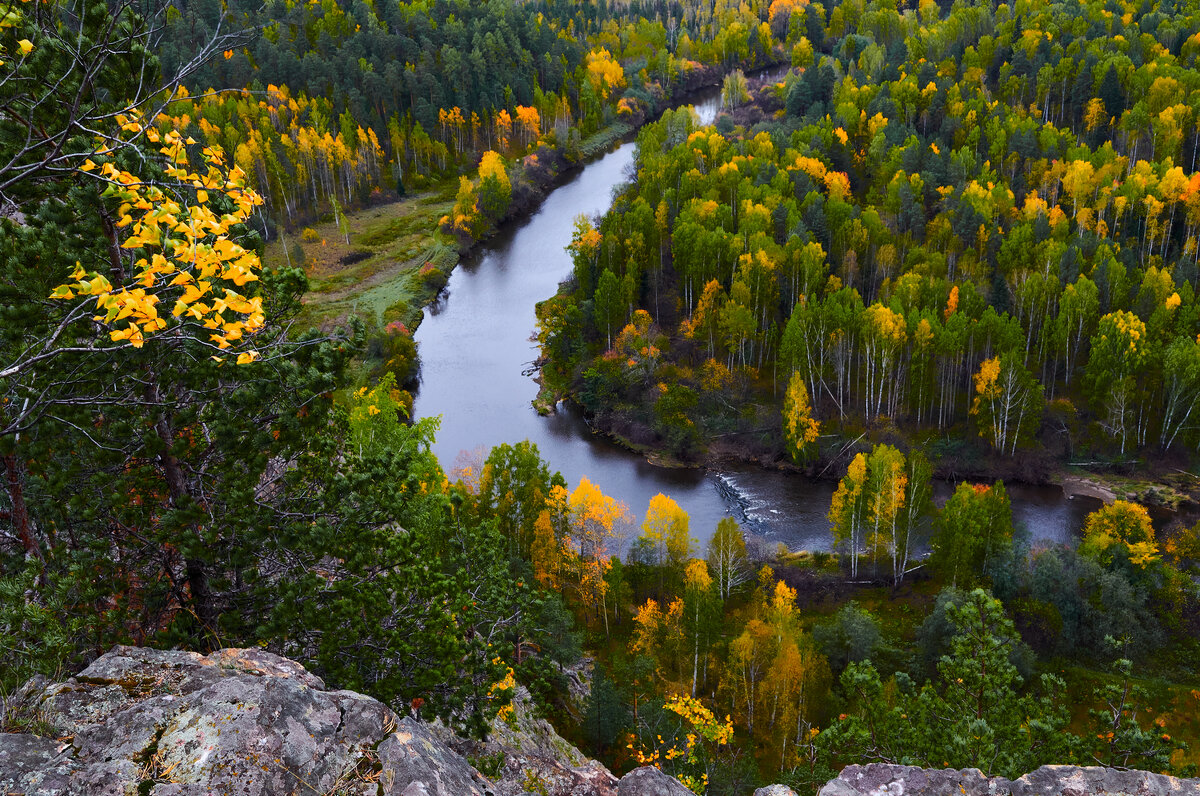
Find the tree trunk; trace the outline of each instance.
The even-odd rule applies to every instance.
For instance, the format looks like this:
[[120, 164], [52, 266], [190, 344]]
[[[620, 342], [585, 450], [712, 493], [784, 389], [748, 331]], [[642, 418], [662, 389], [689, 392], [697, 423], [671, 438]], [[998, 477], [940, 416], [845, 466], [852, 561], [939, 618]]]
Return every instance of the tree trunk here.
[[[194, 616], [201, 626], [204, 633], [215, 637], [217, 614], [215, 597], [211, 589], [208, 573], [208, 563], [191, 554], [185, 558], [185, 568]], [[191, 496], [179, 460], [170, 452], [172, 441], [172, 430], [165, 416], [155, 422], [155, 430], [165, 449], [158, 457], [166, 479], [171, 503], [175, 507]]]
[[10, 505], [7, 518], [20, 540], [28, 558], [35, 558], [42, 564], [38, 579], [39, 585], [45, 585], [45, 573], [46, 563], [43, 551], [34, 536], [23, 492], [20, 463], [14, 455], [8, 454], [1, 459], [5, 470], [5, 488], [8, 494]]

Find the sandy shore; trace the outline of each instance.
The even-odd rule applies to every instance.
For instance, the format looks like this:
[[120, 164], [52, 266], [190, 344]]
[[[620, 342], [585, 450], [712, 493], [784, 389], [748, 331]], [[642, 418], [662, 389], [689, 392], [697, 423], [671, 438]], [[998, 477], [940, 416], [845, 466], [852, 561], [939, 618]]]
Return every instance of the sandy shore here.
[[1106, 504], [1110, 504], [1117, 499], [1116, 493], [1108, 486], [1098, 481], [1083, 476], [1073, 475], [1064, 475], [1061, 481], [1061, 485], [1066, 496], [1070, 499], [1077, 495], [1081, 495], [1100, 499]]

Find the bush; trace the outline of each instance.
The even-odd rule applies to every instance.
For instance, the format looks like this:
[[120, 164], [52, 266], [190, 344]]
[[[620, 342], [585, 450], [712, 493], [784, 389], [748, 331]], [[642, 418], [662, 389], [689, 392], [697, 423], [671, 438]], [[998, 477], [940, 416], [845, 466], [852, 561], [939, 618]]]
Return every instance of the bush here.
[[829, 621], [819, 624], [813, 628], [813, 638], [821, 652], [828, 658], [831, 669], [838, 674], [850, 664], [877, 659], [885, 647], [878, 620], [868, 611], [852, 601], [839, 609]]
[[288, 254], [290, 261], [293, 266], [300, 267], [306, 263], [306, 255], [302, 246], [297, 242], [293, 241], [288, 248]]

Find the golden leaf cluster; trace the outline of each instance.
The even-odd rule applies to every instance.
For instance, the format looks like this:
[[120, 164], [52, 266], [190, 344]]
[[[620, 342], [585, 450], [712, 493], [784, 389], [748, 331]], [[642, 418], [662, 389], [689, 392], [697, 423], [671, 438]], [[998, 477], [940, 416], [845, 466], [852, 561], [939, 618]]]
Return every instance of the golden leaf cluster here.
[[[101, 165], [89, 158], [80, 168], [85, 172], [95, 172], [107, 185], [103, 194], [118, 203], [116, 228], [126, 231], [120, 248], [136, 253], [135, 274], [128, 283], [114, 285], [106, 275], [77, 266], [70, 281], [55, 288], [50, 297], [66, 301], [81, 296], [95, 297], [98, 314], [93, 319], [109, 327], [111, 340], [141, 347], [149, 336], [184, 322], [196, 323], [208, 331], [208, 340], [221, 351], [253, 335], [265, 323], [261, 297], [248, 297], [242, 290], [249, 283], [258, 280], [262, 264], [256, 252], [243, 248], [234, 238], [234, 228], [245, 222], [263, 199], [246, 185], [244, 172], [238, 166], [228, 170], [219, 147], [203, 147], [203, 174], [192, 170], [187, 148], [197, 142], [174, 131], [163, 134], [134, 120], [119, 118], [124, 130], [159, 144], [168, 164], [163, 173], [173, 184], [152, 184], [106, 160]], [[239, 354], [238, 364], [254, 361], [258, 353], [250, 349]], [[169, 315], [159, 311], [164, 299], [172, 302]]]

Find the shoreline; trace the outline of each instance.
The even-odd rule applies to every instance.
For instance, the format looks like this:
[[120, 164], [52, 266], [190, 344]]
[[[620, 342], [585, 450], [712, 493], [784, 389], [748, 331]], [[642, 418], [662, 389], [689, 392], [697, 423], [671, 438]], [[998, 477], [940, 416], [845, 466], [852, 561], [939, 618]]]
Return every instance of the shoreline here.
[[[1108, 506], [1118, 499], [1143, 504], [1166, 523], [1179, 519], [1189, 525], [1200, 516], [1200, 477], [1182, 471], [1177, 473], [1194, 481], [1194, 488], [1186, 490], [1168, 480], [1166, 473], [1146, 472], [1138, 479], [1123, 479], [1089, 471], [1083, 472], [1067, 463], [1056, 463], [1049, 466], [1043, 478], [1035, 480], [1020, 477], [1004, 471], [1003, 462], [995, 462], [990, 458], [981, 462], [983, 467], [967, 473], [934, 461], [932, 478], [952, 483], [985, 483], [997, 480], [1032, 487], [1058, 487], [1067, 501], [1079, 497], [1095, 499]], [[838, 456], [806, 466], [796, 465], [784, 459], [774, 459], [752, 454], [740, 454], [728, 446], [718, 445], [717, 450], [707, 449], [698, 461], [683, 461], [652, 445], [633, 442], [590, 417], [584, 417], [590, 434], [604, 438], [609, 444], [641, 456], [649, 465], [671, 469], [691, 469], [717, 475], [731, 469], [752, 468], [763, 471], [796, 475], [818, 481], [838, 483], [842, 471], [833, 465], [852, 450], [855, 441]], [[558, 403], [549, 407], [550, 412], [558, 412]]]
[[[512, 162], [520, 168], [521, 181], [513, 180], [514, 196], [502, 218], [477, 240], [440, 231], [435, 220], [429, 231], [436, 232], [435, 240], [408, 258], [382, 267], [364, 283], [342, 286], [331, 292], [309, 289], [301, 302], [306, 305], [351, 305], [327, 317], [317, 316], [312, 323], [323, 326], [339, 323], [349, 314], [360, 314], [355, 301], [370, 290], [388, 289], [390, 285], [409, 286], [415, 299], [398, 318], [412, 337], [424, 320], [426, 309], [444, 300], [446, 286], [455, 268], [482, 253], [489, 245], [536, 214], [544, 206], [549, 194], [572, 179], [588, 165], [635, 138], [641, 127], [660, 118], [668, 110], [691, 103], [697, 94], [718, 88], [730, 70], [715, 66], [704, 66], [683, 75], [672, 94], [652, 97], [653, 106], [638, 111], [626, 119], [616, 120], [579, 143], [580, 157], [574, 162], [567, 157], [566, 144], [543, 145]], [[357, 220], [388, 207], [398, 207], [433, 196], [445, 191], [452, 176], [421, 191], [381, 200], [374, 199], [346, 214], [346, 219]], [[439, 277], [424, 283], [412, 282], [421, 263], [431, 264], [435, 259]], [[787, 59], [783, 57], [755, 68], [747, 74], [752, 78], [787, 64]], [[300, 245], [301, 236], [296, 227], [289, 235], [278, 234], [272, 244], [285, 247], [290, 236], [293, 245]], [[412, 386], [420, 371], [420, 352], [403, 384]], [[277, 259], [291, 263], [288, 251], [284, 248]], [[351, 257], [358, 251], [347, 240]], [[310, 266], [302, 265], [307, 274]]]
[[[582, 141], [580, 146], [584, 155], [577, 161], [571, 161], [566, 157], [564, 144], [558, 144], [552, 149], [556, 162], [554, 168], [528, 185], [536, 195], [528, 197], [518, 205], [516, 199], [500, 220], [479, 239], [459, 243], [456, 247], [460, 262], [477, 254], [490, 241], [512, 226], [524, 220], [540, 209], [551, 191], [567, 183], [570, 178], [592, 162], [607, 155], [623, 144], [635, 139], [638, 132], [642, 127], [659, 119], [668, 111], [688, 104], [688, 98], [701, 92], [719, 87], [724, 79], [732, 70], [725, 70], [715, 67], [703, 67], [693, 71], [700, 74], [694, 80], [681, 82], [682, 88], [659, 100], [656, 106], [631, 116], [629, 120], [613, 122]], [[787, 63], [785, 57], [772, 63], [754, 67], [746, 76], [748, 80]]]

